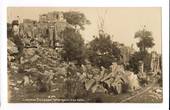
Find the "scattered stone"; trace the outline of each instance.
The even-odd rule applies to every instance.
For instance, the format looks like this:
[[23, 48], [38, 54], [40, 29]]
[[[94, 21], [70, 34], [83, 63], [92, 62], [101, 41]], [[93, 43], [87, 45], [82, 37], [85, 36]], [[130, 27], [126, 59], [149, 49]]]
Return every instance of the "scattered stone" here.
[[56, 89], [52, 89], [51, 92], [54, 92], [59, 91], [59, 88], [54, 88]]
[[162, 90], [158, 88], [158, 89], [155, 90], [156, 93], [162, 93]]
[[20, 89], [17, 87], [12, 88], [16, 91], [18, 91]]

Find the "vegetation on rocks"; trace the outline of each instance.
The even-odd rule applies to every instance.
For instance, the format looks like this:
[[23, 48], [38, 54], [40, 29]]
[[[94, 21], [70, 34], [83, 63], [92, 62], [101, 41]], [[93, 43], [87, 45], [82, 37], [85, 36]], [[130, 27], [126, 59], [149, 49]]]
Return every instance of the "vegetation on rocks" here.
[[[11, 102], [18, 102], [22, 101], [25, 102], [24, 99], [35, 98], [36, 95], [39, 98], [49, 98], [53, 97], [59, 99], [65, 99], [64, 101], [73, 102], [70, 100], [65, 100], [68, 99], [82, 99], [84, 98], [86, 102], [100, 102], [106, 99], [101, 99], [99, 94], [105, 95], [105, 97], [110, 96], [120, 95], [126, 93], [130, 93], [138, 90], [146, 84], [150, 84], [151, 79], [158, 75], [161, 76], [161, 73], [157, 74], [157, 72], [155, 76], [144, 74], [150, 71], [150, 65], [149, 60], [152, 54], [147, 51], [147, 48], [151, 48], [154, 46], [152, 35], [150, 31], [143, 30], [135, 33], [135, 38], [139, 38], [140, 40], [137, 44], [140, 50], [128, 54], [122, 53], [121, 49], [126, 47], [118, 42], [111, 40], [111, 36], [103, 31], [98, 35], [94, 36], [93, 40], [86, 44], [82, 36], [77, 28], [77, 24], [81, 30], [85, 29], [84, 25], [90, 24], [90, 21], [86, 18], [84, 14], [79, 12], [64, 12], [63, 15], [67, 23], [73, 26], [64, 28], [64, 30], [56, 34], [62, 39], [60, 43], [59, 41], [60, 46], [53, 47], [49, 46], [49, 38], [44, 38], [44, 36], [48, 36], [49, 33], [45, 33], [48, 35], [43, 35], [44, 31], [40, 31], [36, 37], [31, 36], [31, 39], [27, 32], [24, 28], [15, 36], [12, 30], [12, 24], [8, 24], [8, 75], [9, 79], [10, 99]], [[141, 60], [144, 64], [144, 72], [140, 73], [139, 62]], [[39, 30], [44, 29], [39, 27]], [[57, 39], [55, 43], [58, 43]], [[61, 101], [55, 101], [58, 102], [63, 102]], [[47, 27], [47, 32], [49, 31]], [[38, 35], [40, 38], [37, 38]], [[129, 59], [127, 62], [128, 57]]]

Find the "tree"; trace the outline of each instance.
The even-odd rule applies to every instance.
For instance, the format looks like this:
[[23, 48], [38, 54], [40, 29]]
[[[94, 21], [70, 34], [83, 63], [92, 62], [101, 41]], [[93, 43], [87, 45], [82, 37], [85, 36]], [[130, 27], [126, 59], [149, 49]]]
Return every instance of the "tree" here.
[[78, 26], [76, 25], [80, 26], [80, 29], [84, 30], [84, 28], [85, 30], [84, 25], [89, 24], [90, 24], [90, 21], [86, 18], [84, 14], [76, 11], [68, 11], [70, 12], [66, 12], [62, 13], [64, 14], [64, 17], [68, 23], [74, 26]]
[[83, 63], [85, 58], [85, 47], [84, 40], [79, 32], [79, 31], [76, 30], [77, 25], [78, 27], [79, 25], [80, 29], [85, 30], [84, 25], [89, 24], [90, 24], [90, 22], [83, 13], [81, 13], [77, 11], [71, 11], [67, 12], [63, 12], [64, 18], [66, 19], [67, 23], [68, 23], [75, 27], [76, 28], [68, 27], [63, 30], [65, 31], [60, 32], [60, 37], [64, 40], [62, 41], [63, 45], [63, 51], [61, 52], [61, 56], [63, 59], [63, 60], [68, 62], [69, 61], [75, 61], [78, 65], [79, 63], [79, 65]]
[[139, 38], [139, 42], [137, 44], [138, 48], [139, 46], [140, 51], [144, 52], [142, 51], [148, 51], [145, 49], [150, 48], [151, 48], [155, 45], [154, 40], [152, 36], [152, 32], [150, 31], [148, 31], [144, 29], [142, 30], [140, 30], [136, 32], [134, 37], [137, 38]]
[[144, 65], [144, 71], [148, 71], [150, 68], [149, 63], [150, 59], [149, 61], [150, 57], [150, 55], [147, 51], [143, 52], [142, 52], [138, 51], [140, 52], [135, 52], [130, 58], [129, 62], [129, 66], [128, 69], [133, 70], [131, 71], [135, 71], [133, 72], [137, 74], [139, 71], [139, 61], [143, 61]]
[[110, 38], [110, 35], [106, 34], [99, 34], [99, 37], [95, 37], [94, 35], [94, 39], [89, 43], [89, 48], [87, 50], [87, 54], [88, 58], [93, 65], [100, 67], [102, 66], [106, 68], [109, 68], [113, 61], [115, 61], [115, 58], [117, 58], [120, 51], [116, 46], [114, 42], [113, 44]]
[[61, 55], [63, 59], [63, 60], [68, 62], [69, 61], [76, 61], [77, 64], [82, 64], [84, 62], [85, 56], [85, 51], [84, 40], [81, 35], [81, 34], [75, 31], [75, 29], [71, 28], [67, 28], [62, 32], [63, 42], [63, 52], [62, 50]]
[[116, 59], [117, 63], [119, 61], [121, 56], [121, 52], [119, 48], [118, 47], [119, 43], [117, 42], [113, 42], [112, 45], [112, 54], [117, 60]]
[[148, 31], [144, 29], [142, 30], [140, 30], [136, 32], [134, 37], [137, 38], [139, 38], [139, 42], [137, 42], [137, 46], [138, 46], [140, 50], [139, 52], [135, 52], [131, 57], [129, 61], [129, 67], [136, 73], [138, 73], [139, 69], [139, 61], [142, 61], [144, 64], [144, 71], [148, 71], [150, 69], [149, 66], [150, 68], [149, 63], [150, 65], [149, 61], [150, 61], [149, 59], [150, 55], [147, 50], [147, 48], [151, 48], [155, 45], [154, 40], [152, 36], [152, 32], [150, 31]]

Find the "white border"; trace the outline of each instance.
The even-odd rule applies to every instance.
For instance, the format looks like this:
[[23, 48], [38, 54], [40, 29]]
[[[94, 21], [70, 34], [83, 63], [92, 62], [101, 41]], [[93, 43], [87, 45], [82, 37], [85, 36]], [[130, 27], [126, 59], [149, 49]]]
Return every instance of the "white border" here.
[[[81, 109], [82, 110], [102, 110], [113, 109], [118, 110], [116, 109], [137, 110], [135, 109], [142, 110], [166, 110], [170, 107], [168, 107], [169, 103], [169, 5], [169, 0], [116, 0], [92, 0], [59, 0], [27, 0], [1, 0], [0, 7], [0, 48], [0, 53], [1, 59], [0, 66], [1, 72], [0, 70], [1, 92], [1, 110], [35, 110], [39, 109], [44, 110], [58, 110], [56, 109], [63, 110], [68, 110], [72, 109], [77, 110]], [[38, 7], [36, 6], [43, 7], [162, 7], [162, 38], [163, 44], [162, 42], [163, 66], [163, 103], [159, 104], [114, 104], [116, 103], [105, 104], [101, 103], [97, 104], [67, 104], [69, 103], [61, 104], [56, 104], [58, 103], [50, 104], [10, 104], [8, 103], [7, 94], [7, 60], [7, 51], [6, 24], [7, 19], [6, 12], [6, 8], [10, 6], [21, 6]]]

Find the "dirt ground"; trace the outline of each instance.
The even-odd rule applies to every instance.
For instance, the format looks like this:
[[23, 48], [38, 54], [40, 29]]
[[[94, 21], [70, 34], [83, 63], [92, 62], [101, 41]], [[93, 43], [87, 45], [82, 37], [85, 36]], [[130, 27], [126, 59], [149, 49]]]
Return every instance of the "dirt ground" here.
[[[42, 93], [32, 92], [24, 94], [23, 93], [24, 90], [21, 90], [14, 93], [14, 91], [13, 90], [13, 94], [10, 99], [10, 102], [15, 103], [31, 103], [29, 102], [35, 103], [33, 102], [40, 103], [53, 103], [60, 102], [58, 103], [67, 102], [72, 102], [81, 103], [79, 102], [88, 103], [93, 103], [95, 102], [100, 103], [104, 102], [105, 103], [122, 103], [122, 102], [121, 101], [133, 96], [137, 94], [143, 90], [141, 89], [145, 89], [147, 87], [144, 87], [139, 90], [132, 93], [124, 93], [117, 95], [111, 95], [103, 93], [87, 93], [85, 97], [80, 97], [77, 99], [64, 99], [64, 94], [60, 94], [62, 93], [58, 91], [52, 92], [46, 92]], [[123, 103], [157, 103], [161, 103], [163, 99], [162, 98], [162, 92], [160, 91], [157, 92], [157, 90], [162, 90], [162, 88], [157, 85], [156, 85], [149, 90], [140, 95], [135, 96], [137, 97], [131, 98], [131, 99], [124, 102]]]

